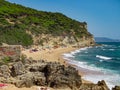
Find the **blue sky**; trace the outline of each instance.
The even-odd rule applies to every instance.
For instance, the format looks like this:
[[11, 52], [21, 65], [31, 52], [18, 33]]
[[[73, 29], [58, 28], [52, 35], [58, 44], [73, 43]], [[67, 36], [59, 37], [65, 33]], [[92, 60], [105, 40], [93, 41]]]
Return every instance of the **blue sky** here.
[[39, 10], [45, 11], [56, 12], [60, 12], [68, 16], [81, 22], [86, 21], [88, 24], [88, 31], [92, 33], [94, 36], [99, 37], [107, 37], [115, 39], [120, 39], [120, 0], [6, 0], [8, 1], [23, 5], [29, 7]]

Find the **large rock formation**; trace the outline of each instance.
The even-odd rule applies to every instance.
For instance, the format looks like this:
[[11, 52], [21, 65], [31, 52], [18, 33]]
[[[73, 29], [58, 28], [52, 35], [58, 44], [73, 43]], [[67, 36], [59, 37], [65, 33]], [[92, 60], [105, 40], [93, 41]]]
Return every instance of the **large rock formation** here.
[[99, 80], [97, 84], [82, 84], [79, 90], [109, 90], [109, 89], [106, 84], [104, 80], [100, 81]]
[[[43, 86], [48, 86], [54, 88], [70, 88], [72, 90], [109, 90], [107, 86], [104, 81], [100, 81], [96, 84], [83, 84], [81, 78], [81, 77], [78, 73], [78, 71], [74, 68], [70, 66], [66, 67], [64, 65], [60, 65], [60, 63], [52, 62], [46, 62], [42, 60], [37, 61], [28, 59], [27, 59], [23, 62], [21, 62], [21, 61], [8, 64], [9, 65], [2, 65], [0, 68], [0, 81], [4, 83], [10, 83], [14, 84], [18, 87], [20, 88], [23, 87], [30, 87], [34, 85]], [[116, 90], [118, 89], [114, 89], [112, 90]]]
[[116, 87], [112, 88], [112, 90], [120, 90], [120, 86], [114, 86]]
[[12, 65], [11, 72], [11, 74], [13, 77], [24, 74], [25, 73], [25, 69], [23, 64], [20, 60], [19, 62], [16, 62], [16, 63]]

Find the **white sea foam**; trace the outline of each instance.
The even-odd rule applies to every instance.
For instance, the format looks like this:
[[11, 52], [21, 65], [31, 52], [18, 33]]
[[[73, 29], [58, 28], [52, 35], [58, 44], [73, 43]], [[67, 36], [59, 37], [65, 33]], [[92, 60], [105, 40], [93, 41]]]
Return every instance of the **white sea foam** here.
[[89, 53], [87, 51], [84, 53]]
[[108, 47], [110, 45], [103, 44], [103, 46]]
[[68, 58], [70, 53], [71, 55], [69, 56], [73, 55], [71, 56], [75, 55], [75, 54], [88, 49], [88, 48], [92, 48], [90, 47], [84, 47], [86, 48], [81, 48], [77, 50], [73, 51], [72, 52], [63, 54], [64, 56], [68, 56]]
[[105, 80], [106, 83], [110, 89], [116, 85], [120, 85], [120, 80], [119, 82], [120, 76], [120, 75], [116, 74], [110, 74], [96, 75], [92, 74], [90, 75], [84, 75], [83, 79], [91, 81], [95, 83], [96, 83], [101, 80]]
[[87, 62], [83, 62], [77, 61], [72, 59], [72, 60], [69, 58], [64, 58], [68, 60], [68, 63], [76, 65], [78, 68], [82, 68], [95, 71], [100, 71], [101, 73], [102, 69], [95, 67], [95, 65], [94, 64], [88, 65], [88, 63]]
[[107, 49], [102, 49], [103, 51]]
[[104, 45], [100, 46], [95, 46], [95, 48], [100, 48], [98, 47], [102, 48], [103, 46]]
[[108, 60], [112, 59], [112, 58], [100, 55], [96, 55], [96, 57], [101, 59]]
[[120, 76], [120, 75], [116, 74], [113, 74], [113, 71], [101, 68], [98, 68], [94, 65], [88, 65], [87, 62], [81, 62], [73, 60], [68, 59], [71, 61], [68, 63], [76, 65], [78, 68], [79, 71], [79, 67], [82, 68], [86, 69], [90, 71], [99, 72], [104, 73], [102, 75], [96, 74], [91, 73], [93, 74], [87, 74], [83, 76], [84, 79], [92, 82], [96, 83], [101, 80], [105, 80], [109, 88], [111, 88], [115, 86], [116, 85], [120, 85], [120, 80], [119, 82]]
[[71, 51], [73, 52], [69, 53], [73, 55], [80, 52], [80, 48], [79, 50]]
[[[116, 85], [120, 85], [120, 75], [115, 73], [111, 70], [106, 69], [102, 68], [99, 68], [94, 65], [95, 64], [90, 65], [89, 66], [87, 62], [82, 62], [74, 60], [75, 54], [81, 52], [81, 50], [85, 50], [88, 48], [83, 48], [85, 49], [80, 49], [70, 53], [67, 53], [63, 55], [66, 60], [67, 58], [68, 63], [73, 64], [77, 66], [77, 69], [82, 68], [89, 70], [95, 71], [98, 72], [102, 72], [103, 74], [104, 75], [94, 74], [84, 75], [83, 78], [85, 79], [93, 82], [96, 83], [101, 80], [105, 80], [107, 84], [109, 87], [110, 88], [114, 87]], [[97, 58], [100, 58], [100, 62], [104, 61], [105, 60], [109, 60], [113, 58], [109, 57], [108, 57], [100, 55], [96, 55]], [[85, 52], [87, 52], [86, 50]]]
[[87, 50], [88, 48], [92, 48], [90, 47], [87, 47], [79, 49], [80, 50]]
[[103, 60], [98, 60], [101, 62], [103, 62]]
[[114, 51], [116, 49], [109, 49], [110, 51]]
[[74, 57], [74, 55], [67, 53], [66, 53], [62, 55], [64, 55], [64, 57]]

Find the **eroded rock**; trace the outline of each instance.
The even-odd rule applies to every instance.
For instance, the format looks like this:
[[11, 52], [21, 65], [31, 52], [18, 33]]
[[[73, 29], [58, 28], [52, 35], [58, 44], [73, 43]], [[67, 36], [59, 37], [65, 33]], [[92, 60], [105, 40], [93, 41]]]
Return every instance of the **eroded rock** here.
[[12, 71], [10, 71], [8, 66], [7, 65], [3, 65], [1, 66], [0, 67], [0, 76], [5, 78], [9, 78], [10, 76], [10, 72]]
[[69, 66], [70, 67], [64, 67], [64, 66], [59, 64], [49, 63], [45, 68], [44, 70], [46, 78], [46, 83], [47, 81], [48, 86], [55, 88], [64, 87], [70, 87], [72, 89], [77, 87], [78, 88], [79, 88], [82, 82], [81, 81], [81, 77], [82, 76], [78, 75], [78, 71], [74, 68]]
[[112, 88], [112, 90], [120, 90], [120, 86], [114, 86], [116, 87]]
[[83, 84], [81, 85], [79, 90], [109, 90], [109, 89], [106, 84], [104, 80], [100, 81], [99, 80], [97, 84]]
[[[60, 63], [54, 62], [46, 62], [42, 60], [38, 60], [38, 61], [26, 59], [27, 61], [22, 62], [20, 61], [9, 64], [8, 65], [10, 66], [5, 65], [1, 66], [0, 69], [0, 81], [4, 83], [8, 83], [15, 84], [17, 87], [21, 88], [22, 87], [30, 87], [34, 85], [43, 86], [49, 86], [55, 88], [70, 88], [72, 90], [109, 90], [109, 89], [106, 84], [105, 81], [100, 81], [96, 84], [82, 84], [81, 77], [78, 73], [78, 72], [75, 68], [70, 66], [66, 67], [64, 65], [60, 65]], [[113, 90], [118, 90], [120, 89], [115, 89], [119, 87], [115, 87]]]
[[23, 64], [20, 60], [19, 62], [17, 62], [14, 64], [13, 65], [11, 69], [11, 74], [13, 77], [24, 74], [25, 73], [25, 69]]

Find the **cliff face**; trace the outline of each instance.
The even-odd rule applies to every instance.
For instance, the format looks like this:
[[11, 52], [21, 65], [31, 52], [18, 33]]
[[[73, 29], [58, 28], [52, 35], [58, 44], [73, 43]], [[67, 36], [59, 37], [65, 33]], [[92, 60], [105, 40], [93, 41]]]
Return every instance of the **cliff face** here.
[[[79, 22], [68, 17], [60, 13], [56, 13], [39, 11], [29, 8], [17, 4], [13, 4], [8, 2], [4, 0], [0, 0], [0, 43], [16, 44], [20, 44], [26, 46], [32, 45], [33, 44], [37, 44], [46, 45], [47, 42], [51, 44], [69, 44], [77, 42], [77, 43], [83, 41], [83, 39], [86, 40], [91, 39], [91, 41], [93, 37], [87, 30], [87, 23], [85, 22]], [[58, 42], [59, 41], [61, 42]]]
[[59, 36], [54, 36], [50, 34], [41, 34], [37, 36], [31, 34], [31, 35], [33, 39], [33, 43], [36, 45], [40, 45], [44, 47], [52, 47], [59, 46], [57, 47], [62, 46], [63, 47], [68, 46], [72, 46], [81, 47], [94, 45], [95, 41], [94, 43], [94, 38], [93, 37], [85, 38], [86, 37], [79, 38], [73, 35], [69, 36], [70, 35], [61, 36], [63, 35]]

